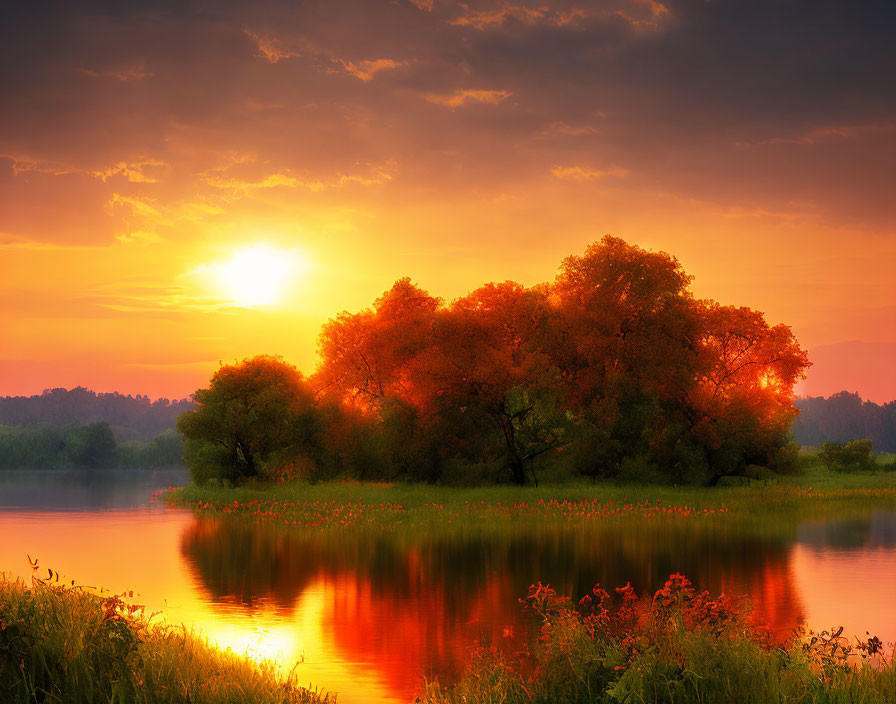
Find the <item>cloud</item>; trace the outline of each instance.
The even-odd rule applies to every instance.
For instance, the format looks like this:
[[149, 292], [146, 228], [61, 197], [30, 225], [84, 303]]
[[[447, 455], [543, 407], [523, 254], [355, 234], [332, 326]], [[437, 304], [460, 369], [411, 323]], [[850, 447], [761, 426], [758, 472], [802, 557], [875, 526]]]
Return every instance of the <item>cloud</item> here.
[[113, 211], [117, 205], [129, 209], [132, 214], [146, 218], [157, 218], [161, 217], [162, 213], [152, 205], [152, 199], [135, 196], [124, 195], [119, 193], [113, 193], [112, 197], [108, 203], [108, 208]]
[[339, 173], [332, 184], [341, 186], [351, 183], [355, 183], [365, 186], [371, 186], [383, 184], [392, 180], [393, 174], [397, 168], [397, 163], [393, 160], [388, 160], [381, 164], [366, 164], [366, 173]]
[[558, 165], [551, 168], [552, 175], [559, 179], [573, 181], [580, 183], [588, 181], [600, 180], [607, 177], [618, 178], [623, 178], [630, 174], [628, 170], [617, 167], [606, 169], [594, 169], [577, 165], [567, 166], [562, 166]]
[[33, 172], [54, 175], [65, 175], [75, 173], [83, 173], [83, 171], [59, 162], [40, 160], [25, 156], [17, 156], [10, 154], [0, 154], [0, 158], [8, 159], [11, 163], [11, 168], [13, 175], [17, 177], [24, 173]]
[[289, 58], [300, 57], [301, 53], [280, 47], [281, 41], [275, 38], [258, 35], [246, 29], [244, 31], [246, 35], [253, 39], [256, 44], [256, 52], [255, 56], [266, 60], [273, 64], [277, 63], [281, 60]]
[[98, 178], [104, 183], [112, 177], [118, 175], [124, 176], [129, 182], [136, 183], [157, 183], [157, 178], [146, 173], [147, 169], [160, 168], [168, 166], [167, 162], [151, 159], [130, 163], [122, 161], [107, 167], [85, 172]]
[[495, 105], [502, 102], [512, 95], [511, 91], [503, 90], [461, 89], [449, 94], [438, 94], [428, 93], [423, 96], [429, 102], [451, 108], [452, 110], [465, 105], [478, 103]]
[[162, 212], [153, 205], [151, 199], [114, 193], [107, 206], [107, 211], [110, 215], [120, 217], [122, 231], [115, 234], [115, 240], [124, 245], [149, 245], [161, 243], [164, 239], [157, 233], [157, 228], [164, 225], [166, 219]]
[[91, 77], [98, 78], [111, 78], [123, 82], [132, 82], [154, 77], [154, 73], [147, 71], [142, 67], [134, 67], [130, 68], [117, 70], [99, 70], [87, 68], [78, 68], [77, 70], [82, 73]]
[[787, 137], [773, 137], [760, 140], [756, 142], [737, 142], [735, 146], [750, 146], [776, 144], [799, 144], [810, 145], [836, 138], [845, 139], [854, 139], [865, 136], [877, 134], [896, 133], [896, 122], [881, 122], [883, 123], [860, 124], [822, 127], [815, 127], [807, 130], [795, 136]]
[[385, 58], [371, 60], [364, 60], [357, 63], [349, 62], [340, 59], [339, 62], [342, 66], [344, 71], [356, 77], [365, 82], [371, 81], [377, 72], [385, 70], [392, 70], [404, 65], [405, 62], [401, 62]]
[[593, 3], [587, 7], [552, 7], [547, 4], [532, 5], [516, 2], [500, 2], [483, 7], [474, 7], [466, 3], [458, 3], [461, 14], [445, 21], [452, 25], [471, 28], [481, 31], [505, 27], [514, 23], [531, 27], [541, 26], [558, 27], [574, 26], [580, 29], [585, 29], [596, 20], [621, 20], [637, 31], [658, 31], [663, 21], [671, 17], [672, 13], [668, 6], [655, 0], [620, 0], [621, 7], [600, 7], [600, 3]]
[[260, 191], [277, 188], [304, 189], [316, 193], [332, 188], [337, 188], [352, 183], [368, 186], [378, 185], [390, 181], [397, 164], [393, 161], [387, 161], [381, 164], [366, 164], [366, 170], [355, 173], [341, 171], [325, 179], [315, 178], [301, 179], [286, 171], [269, 174], [258, 180], [251, 180], [225, 176], [221, 171], [204, 176], [203, 180], [207, 185], [222, 191], [229, 191], [239, 197], [251, 196]]
[[25, 173], [39, 173], [59, 176], [75, 174], [87, 175], [98, 179], [104, 183], [114, 176], [123, 176], [131, 183], [156, 183], [158, 178], [147, 173], [147, 170], [160, 169], [169, 166], [166, 162], [154, 159], [143, 159], [136, 161], [122, 161], [106, 166], [95, 168], [78, 167], [73, 164], [50, 160], [37, 159], [25, 156], [16, 156], [8, 154], [0, 154], [0, 158], [9, 159], [12, 163], [12, 171], [15, 176]]
[[12, 235], [0, 232], [0, 249], [14, 251], [25, 251], [44, 252], [65, 251], [80, 252], [90, 250], [97, 250], [102, 248], [95, 245], [58, 243], [34, 241], [22, 240], [15, 239]]
[[555, 10], [545, 6], [533, 7], [508, 2], [486, 9], [474, 9], [464, 3], [458, 4], [464, 13], [459, 16], [447, 22], [456, 26], [466, 26], [482, 31], [490, 27], [502, 25], [510, 21], [516, 21], [527, 25], [545, 24], [557, 26], [565, 26], [585, 18], [587, 13], [584, 9], [574, 8]]
[[116, 240], [121, 243], [126, 245], [135, 244], [139, 244], [143, 245], [150, 244], [157, 244], [163, 241], [161, 237], [156, 232], [139, 230], [123, 233], [116, 235]]
[[671, 16], [671, 10], [665, 5], [655, 0], [634, 0], [634, 11], [617, 10], [606, 14], [623, 19], [637, 30], [650, 31], [655, 31], [659, 30], [661, 22]]
[[219, 296], [197, 293], [199, 287], [191, 282], [184, 282], [188, 285], [159, 281], [119, 281], [96, 286], [82, 296], [82, 300], [102, 308], [122, 313], [141, 313], [148, 314], [182, 312], [230, 313], [236, 309], [232, 301]]
[[206, 183], [216, 189], [229, 190], [242, 195], [250, 195], [255, 192], [279, 187], [292, 188], [305, 188], [316, 192], [324, 189], [325, 185], [319, 181], [303, 181], [287, 173], [272, 173], [257, 181], [247, 181], [234, 178], [228, 178], [208, 176], [204, 179]]
[[588, 136], [592, 136], [601, 134], [600, 130], [591, 125], [585, 124], [573, 125], [561, 120], [550, 123], [537, 132], [535, 138], [542, 139], [557, 136], [577, 137]]

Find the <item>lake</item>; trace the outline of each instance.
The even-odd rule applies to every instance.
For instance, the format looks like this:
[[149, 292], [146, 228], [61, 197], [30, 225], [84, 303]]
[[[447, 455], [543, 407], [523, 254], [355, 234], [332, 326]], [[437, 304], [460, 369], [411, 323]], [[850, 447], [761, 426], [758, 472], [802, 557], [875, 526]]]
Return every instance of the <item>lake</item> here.
[[530, 623], [519, 611], [517, 600], [534, 581], [549, 582], [562, 593], [581, 596], [596, 582], [611, 588], [630, 581], [640, 592], [658, 588], [672, 571], [686, 574], [703, 589], [750, 595], [759, 620], [779, 636], [804, 623], [816, 629], [839, 625], [855, 635], [870, 630], [886, 641], [896, 640], [896, 609], [892, 608], [896, 570], [896, 512], [870, 511], [844, 518], [749, 530], [717, 523], [665, 520], [580, 524], [547, 530], [467, 531], [460, 535], [391, 534], [366, 531], [304, 533], [212, 515], [198, 515], [151, 501], [153, 492], [188, 481], [184, 471], [153, 471], [0, 473], [0, 570], [28, 579], [31, 573], [27, 555], [39, 560], [42, 575], [48, 567], [79, 584], [135, 593], [135, 600], [170, 622], [186, 624], [221, 646], [258, 658], [274, 658], [288, 671], [295, 665], [299, 683], [337, 692], [342, 703], [411, 701], [425, 678], [452, 679], [466, 666], [475, 647], [489, 643], [513, 652], [524, 640]]

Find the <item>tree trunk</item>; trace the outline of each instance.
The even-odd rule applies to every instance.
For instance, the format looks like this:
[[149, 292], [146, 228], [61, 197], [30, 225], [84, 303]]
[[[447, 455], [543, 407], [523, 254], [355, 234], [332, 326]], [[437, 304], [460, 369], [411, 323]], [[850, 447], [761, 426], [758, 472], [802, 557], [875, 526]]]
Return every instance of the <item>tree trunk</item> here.
[[253, 455], [247, 449], [241, 441], [237, 441], [235, 448], [235, 458], [237, 471], [243, 478], [253, 477], [257, 475], [257, 470]]
[[510, 464], [514, 483], [521, 486], [526, 484], [526, 477], [524, 463], [519, 457], [512, 457]]

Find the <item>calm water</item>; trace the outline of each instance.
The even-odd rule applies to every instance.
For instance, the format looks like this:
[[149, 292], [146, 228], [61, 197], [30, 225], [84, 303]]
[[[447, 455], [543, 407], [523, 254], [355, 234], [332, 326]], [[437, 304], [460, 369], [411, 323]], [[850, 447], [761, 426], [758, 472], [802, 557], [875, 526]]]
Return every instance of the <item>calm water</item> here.
[[454, 677], [469, 660], [471, 649], [484, 641], [514, 649], [525, 635], [526, 623], [517, 610], [517, 600], [534, 581], [548, 582], [567, 594], [582, 594], [596, 582], [615, 587], [630, 581], [639, 591], [658, 588], [670, 572], [684, 572], [705, 589], [750, 594], [763, 621], [780, 634], [804, 623], [816, 628], [844, 625], [849, 633], [870, 630], [886, 640], [896, 640], [896, 609], [892, 609], [896, 572], [896, 513], [875, 512], [841, 521], [809, 522], [761, 535], [712, 528], [700, 521], [607, 528], [573, 528], [537, 534], [524, 531], [500, 535], [467, 535], [461, 539], [414, 536], [369, 535], [350, 539], [323, 534], [309, 536], [166, 508], [149, 502], [153, 491], [186, 482], [184, 473], [154, 472], [0, 474], [0, 569], [26, 578], [30, 573], [26, 553], [81, 584], [101, 586], [115, 591], [134, 590], [151, 611], [161, 610], [168, 621], [191, 625], [221, 646], [256, 657], [276, 658], [286, 670], [303, 657], [296, 671], [301, 681], [339, 693], [339, 702], [409, 701], [424, 677]]

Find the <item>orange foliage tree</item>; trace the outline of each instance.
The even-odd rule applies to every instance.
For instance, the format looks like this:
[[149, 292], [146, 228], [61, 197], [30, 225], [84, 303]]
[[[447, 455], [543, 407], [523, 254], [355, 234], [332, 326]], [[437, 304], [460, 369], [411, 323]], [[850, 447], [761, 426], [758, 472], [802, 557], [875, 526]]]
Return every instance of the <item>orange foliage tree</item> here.
[[511, 282], [489, 284], [454, 302], [438, 316], [433, 343], [419, 357], [413, 380], [422, 395], [420, 402], [431, 404], [433, 414], [450, 419], [456, 445], [442, 450], [446, 454], [499, 464], [501, 469], [509, 469], [514, 482], [525, 484], [527, 467], [532, 459], [563, 445], [568, 426], [557, 402], [560, 389], [555, 366], [540, 344], [547, 321], [545, 293]]
[[770, 327], [761, 313], [744, 307], [722, 306], [714, 302], [699, 302], [700, 332], [697, 354], [697, 371], [684, 405], [694, 439], [704, 449], [711, 472], [710, 483], [716, 483], [722, 476], [740, 474], [745, 465], [772, 466], [781, 470], [789, 459], [785, 447], [781, 444], [798, 412], [794, 405], [793, 387], [809, 365], [807, 353], [801, 348], [788, 325]]
[[788, 462], [787, 435], [794, 416], [793, 387], [809, 364], [788, 326], [769, 326], [760, 312], [694, 299], [689, 289], [690, 279], [674, 256], [645, 250], [609, 236], [564, 261], [554, 282], [529, 288], [513, 282], [488, 284], [448, 304], [402, 278], [364, 311], [340, 314], [323, 326], [319, 344], [320, 366], [309, 382], [278, 360], [263, 357], [219, 370], [209, 389], [197, 392], [198, 411], [184, 416], [179, 426], [186, 436], [214, 447], [237, 477], [255, 475], [258, 464], [311, 443], [313, 425], [317, 469], [367, 478], [409, 477], [431, 481], [456, 481], [458, 472], [488, 480], [509, 479], [522, 485], [550, 460], [583, 475], [715, 484], [726, 476], [757, 473], [757, 466], [783, 472]]
[[354, 314], [344, 312], [324, 325], [319, 340], [320, 367], [316, 375], [316, 382], [324, 393], [338, 395], [349, 403], [377, 412], [387, 400], [409, 394], [406, 378], [409, 366], [421, 351], [431, 344], [432, 328], [440, 302], [405, 278], [398, 281], [374, 303], [373, 309]]
[[692, 296], [687, 288], [690, 280], [676, 260], [665, 253], [648, 252], [614, 237], [607, 237], [589, 247], [583, 255], [566, 258], [550, 291], [555, 308], [550, 353], [567, 388], [570, 410], [582, 421], [573, 452], [580, 470], [593, 477], [619, 475], [627, 458], [652, 458], [659, 434], [668, 425], [678, 399], [684, 396], [694, 377], [699, 326]]

